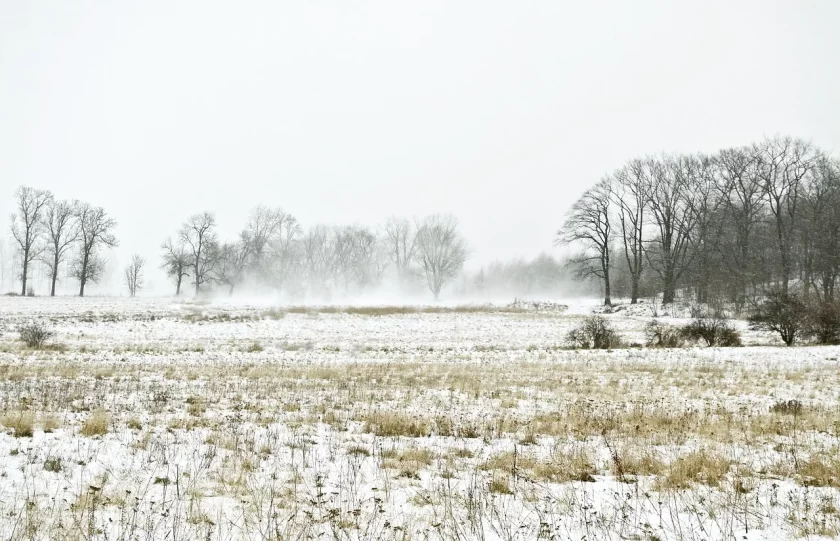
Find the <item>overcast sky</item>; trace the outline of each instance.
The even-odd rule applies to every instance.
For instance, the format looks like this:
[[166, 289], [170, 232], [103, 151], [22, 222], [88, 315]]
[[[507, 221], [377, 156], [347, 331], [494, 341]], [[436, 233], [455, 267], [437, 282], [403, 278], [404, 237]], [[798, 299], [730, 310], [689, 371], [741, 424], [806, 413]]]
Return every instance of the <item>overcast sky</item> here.
[[317, 0], [280, 2], [0, 0], [0, 203], [11, 212], [13, 189], [22, 184], [53, 190], [58, 197], [83, 199], [106, 208], [119, 222], [120, 262], [136, 251], [157, 262], [158, 246], [192, 212], [214, 210], [226, 237], [236, 234], [254, 204], [280, 205], [307, 226], [318, 222], [376, 224], [388, 215], [457, 214], [478, 263], [548, 251], [567, 208], [584, 188], [631, 157], [664, 151], [710, 151], [780, 133], [804, 137], [827, 150], [840, 151], [840, 1], [826, 1], [581, 2], [541, 1], [387, 1]]

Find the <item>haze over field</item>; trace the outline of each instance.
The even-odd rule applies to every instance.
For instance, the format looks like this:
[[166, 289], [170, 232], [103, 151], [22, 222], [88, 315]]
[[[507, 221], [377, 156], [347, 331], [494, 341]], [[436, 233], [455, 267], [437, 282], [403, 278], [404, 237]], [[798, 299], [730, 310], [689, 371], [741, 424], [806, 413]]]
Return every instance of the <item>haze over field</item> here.
[[439, 211], [456, 215], [471, 250], [467, 268], [475, 269], [497, 259], [532, 258], [549, 249], [569, 207], [585, 189], [630, 158], [662, 152], [711, 152], [781, 133], [804, 137], [835, 155], [840, 147], [839, 103], [840, 73], [832, 56], [840, 47], [834, 27], [840, 7], [834, 2], [705, 2], [692, 7], [666, 2], [590, 4], [481, 2], [404, 4], [365, 2], [254, 3], [237, 7], [220, 2], [73, 3], [4, 1], [0, 11], [0, 208], [12, 212], [14, 188], [23, 185], [51, 190], [58, 198], [83, 200], [105, 208], [116, 220], [120, 246], [108, 254], [112, 276], [92, 292], [116, 293], [122, 290], [121, 270], [134, 252], [148, 258], [148, 292], [169, 293], [170, 285], [158, 269], [160, 246], [192, 213], [216, 211], [221, 238], [237, 235], [255, 204], [281, 206], [304, 224], [381, 224], [387, 216], [422, 217]]

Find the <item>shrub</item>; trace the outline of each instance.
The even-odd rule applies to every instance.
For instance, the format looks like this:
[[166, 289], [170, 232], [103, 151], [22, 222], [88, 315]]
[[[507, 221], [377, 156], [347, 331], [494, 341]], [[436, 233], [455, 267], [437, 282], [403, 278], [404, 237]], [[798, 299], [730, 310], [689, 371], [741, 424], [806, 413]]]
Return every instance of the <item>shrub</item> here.
[[584, 319], [582, 323], [570, 331], [565, 339], [575, 347], [586, 349], [609, 349], [621, 346], [621, 342], [617, 334], [603, 317], [599, 316], [593, 316]]
[[684, 343], [684, 338], [680, 330], [673, 326], [663, 324], [654, 319], [647, 324], [645, 328], [646, 343], [648, 347], [677, 348], [682, 347]]
[[719, 308], [714, 310], [702, 305], [693, 305], [690, 310], [693, 321], [680, 329], [680, 334], [685, 340], [694, 342], [703, 341], [708, 346], [733, 347], [741, 345], [740, 333], [734, 327], [723, 311]]
[[770, 411], [776, 413], [790, 415], [800, 415], [803, 411], [804, 407], [801, 401], [794, 399], [777, 402], [771, 406]]
[[768, 295], [767, 299], [759, 306], [750, 318], [751, 328], [758, 330], [765, 330], [778, 333], [785, 344], [790, 347], [802, 336], [806, 328], [808, 311], [806, 306], [796, 295], [775, 292]]
[[24, 342], [26, 346], [31, 348], [40, 349], [45, 345], [46, 341], [52, 337], [54, 333], [48, 329], [44, 324], [35, 322], [25, 325], [19, 328], [20, 340]]
[[705, 342], [707, 346], [734, 347], [741, 345], [741, 339], [740, 334], [727, 319], [717, 316], [697, 318], [680, 329], [680, 333], [685, 340], [692, 341], [701, 341]]
[[833, 345], [840, 344], [840, 303], [828, 301], [816, 302], [808, 306], [808, 315], [806, 323], [806, 327], [803, 334], [813, 338], [818, 344]]

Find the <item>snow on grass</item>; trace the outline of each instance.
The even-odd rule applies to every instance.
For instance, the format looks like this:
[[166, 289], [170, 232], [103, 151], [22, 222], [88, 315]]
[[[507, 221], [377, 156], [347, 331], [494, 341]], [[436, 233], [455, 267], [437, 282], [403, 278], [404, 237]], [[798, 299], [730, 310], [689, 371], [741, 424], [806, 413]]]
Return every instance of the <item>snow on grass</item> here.
[[[412, 307], [322, 309], [124, 299], [2, 299], [0, 312], [0, 539], [296, 539], [323, 536], [342, 539], [605, 539], [832, 538], [840, 533], [840, 347], [781, 348], [770, 336], [743, 328], [748, 347], [574, 351], [564, 343], [565, 335], [590, 309], [578, 304], [566, 310], [503, 309], [491, 307], [437, 310]], [[627, 343], [643, 343], [644, 325], [652, 318], [636, 308], [605, 315]], [[54, 348], [30, 351], [17, 341], [17, 325], [40, 320], [56, 332]]]

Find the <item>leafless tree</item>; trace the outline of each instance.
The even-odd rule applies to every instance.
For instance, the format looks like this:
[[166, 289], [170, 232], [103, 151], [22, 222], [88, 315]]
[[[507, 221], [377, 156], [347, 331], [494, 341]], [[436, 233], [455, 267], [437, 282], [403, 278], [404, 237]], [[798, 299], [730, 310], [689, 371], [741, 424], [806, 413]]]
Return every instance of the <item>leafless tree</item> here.
[[42, 217], [53, 197], [49, 191], [30, 188], [25, 186], [20, 186], [15, 193], [15, 200], [17, 211], [11, 215], [11, 234], [18, 246], [21, 257], [21, 296], [26, 295], [28, 275], [30, 264], [39, 257], [45, 247], [42, 243], [43, 224]]
[[408, 219], [391, 217], [386, 220], [384, 227], [385, 235], [384, 244], [386, 247], [386, 251], [397, 273], [398, 279], [402, 282], [411, 275], [411, 266], [416, 248], [416, 242], [415, 233], [411, 223]]
[[301, 239], [301, 259], [302, 269], [306, 277], [310, 290], [322, 295], [326, 293], [327, 287], [325, 283], [328, 277], [332, 275], [335, 264], [335, 252], [331, 245], [332, 234], [329, 227], [322, 225], [317, 225], [308, 229]]
[[416, 249], [414, 253], [414, 260], [429, 289], [437, 300], [444, 285], [456, 277], [461, 270], [468, 257], [468, 251], [466, 243], [458, 231], [458, 221], [454, 216], [436, 214], [428, 217], [416, 225]]
[[116, 220], [108, 216], [103, 207], [95, 207], [87, 203], [77, 203], [75, 205], [79, 240], [81, 244], [76, 258], [72, 265], [71, 275], [80, 282], [79, 296], [83, 298], [87, 282], [96, 283], [101, 277], [104, 267], [104, 262], [98, 251], [104, 247], [114, 247], [119, 244], [113, 232], [117, 224]]
[[699, 182], [702, 165], [700, 159], [694, 156], [676, 156], [651, 161], [651, 175], [648, 190], [648, 206], [657, 235], [652, 241], [653, 248], [646, 250], [646, 256], [651, 267], [661, 279], [663, 291], [663, 304], [669, 304], [675, 300], [677, 284], [690, 265], [694, 254], [691, 250], [691, 236], [697, 223], [693, 198], [696, 194], [696, 187]]
[[282, 276], [285, 272], [286, 268], [276, 269], [276, 265], [282, 266], [287, 262], [286, 258], [288, 254], [286, 250], [288, 244], [298, 233], [299, 227], [295, 218], [280, 208], [271, 208], [261, 205], [252, 210], [245, 228], [240, 235], [240, 245], [236, 251], [242, 256], [237, 258], [256, 279], [263, 281], [277, 279], [278, 270]]
[[215, 215], [211, 212], [203, 212], [192, 216], [183, 224], [179, 234], [179, 239], [185, 246], [190, 256], [191, 262], [193, 282], [196, 296], [200, 294], [200, 286], [211, 279], [213, 270], [216, 263], [218, 252], [218, 238], [215, 230], [216, 226]]
[[137, 292], [143, 288], [143, 269], [146, 262], [144, 258], [137, 254], [134, 254], [130, 263], [124, 268], [124, 278], [126, 286], [128, 289], [131, 297], [135, 297]]
[[721, 150], [715, 157], [718, 197], [729, 234], [729, 241], [719, 245], [724, 265], [734, 280], [729, 280], [733, 291], [731, 298], [739, 304], [745, 303], [748, 285], [756, 286], [756, 271], [755, 234], [764, 218], [765, 204], [761, 183], [758, 177], [756, 155], [748, 146]]
[[612, 181], [611, 194], [614, 204], [617, 209], [618, 223], [620, 227], [621, 240], [631, 284], [631, 304], [637, 304], [639, 295], [639, 285], [644, 268], [645, 212], [647, 206], [646, 193], [646, 188], [650, 183], [649, 162], [639, 159], [634, 159], [615, 173]]
[[163, 261], [161, 267], [166, 271], [167, 275], [175, 281], [176, 287], [176, 296], [180, 296], [183, 277], [189, 277], [189, 269], [191, 258], [184, 243], [180, 240], [176, 245], [170, 237], [162, 246], [162, 257]]
[[42, 258], [47, 267], [51, 282], [50, 295], [55, 297], [56, 287], [60, 266], [65, 260], [67, 254], [79, 238], [79, 231], [76, 204], [70, 201], [51, 199], [45, 208], [43, 218], [43, 226], [46, 233], [46, 247]]
[[822, 301], [830, 301], [834, 299], [835, 285], [840, 268], [840, 161], [821, 155], [808, 177], [803, 192], [803, 202], [799, 230], [799, 256], [802, 275], [803, 290], [803, 300], [808, 303], [812, 289]]
[[366, 227], [356, 226], [351, 226], [341, 229], [338, 233], [339, 239], [337, 243], [342, 275], [346, 281], [355, 283], [360, 290], [368, 286], [379, 284], [388, 265], [388, 258], [384, 251], [384, 247], [375, 233]]
[[701, 155], [697, 157], [695, 178], [691, 181], [690, 194], [688, 198], [688, 211], [694, 214], [694, 227], [689, 236], [691, 256], [686, 258], [691, 264], [687, 271], [695, 291], [696, 301], [700, 303], [707, 303], [719, 293], [719, 288], [712, 287], [720, 275], [719, 268], [721, 266], [719, 245], [724, 234], [724, 224], [721, 208], [722, 202], [717, 189], [716, 166], [712, 157]]
[[279, 226], [272, 236], [267, 249], [269, 261], [266, 266], [264, 279], [278, 288], [282, 288], [297, 264], [299, 257], [299, 248], [298, 243], [302, 230], [296, 218], [290, 214], [284, 212]]
[[228, 287], [228, 295], [232, 296], [236, 287], [244, 281], [250, 252], [248, 248], [244, 242], [236, 242], [234, 243], [223, 243], [219, 249], [217, 260], [213, 270], [213, 280], [217, 283]]
[[764, 195], [769, 205], [775, 226], [780, 268], [781, 294], [788, 295], [789, 283], [793, 269], [793, 251], [795, 232], [800, 216], [799, 212], [804, 179], [815, 165], [818, 154], [810, 144], [798, 139], [788, 137], [782, 138], [777, 137], [772, 139], [767, 139], [753, 147], [759, 163], [758, 174], [762, 184]]
[[586, 190], [570, 209], [562, 229], [557, 232], [557, 242], [573, 246], [579, 245], [583, 251], [572, 260], [582, 277], [595, 276], [603, 280], [604, 290], [604, 306], [612, 306], [610, 273], [612, 265], [610, 258], [610, 251], [613, 240], [610, 210], [612, 195], [612, 188], [610, 180], [607, 176], [593, 187]]

